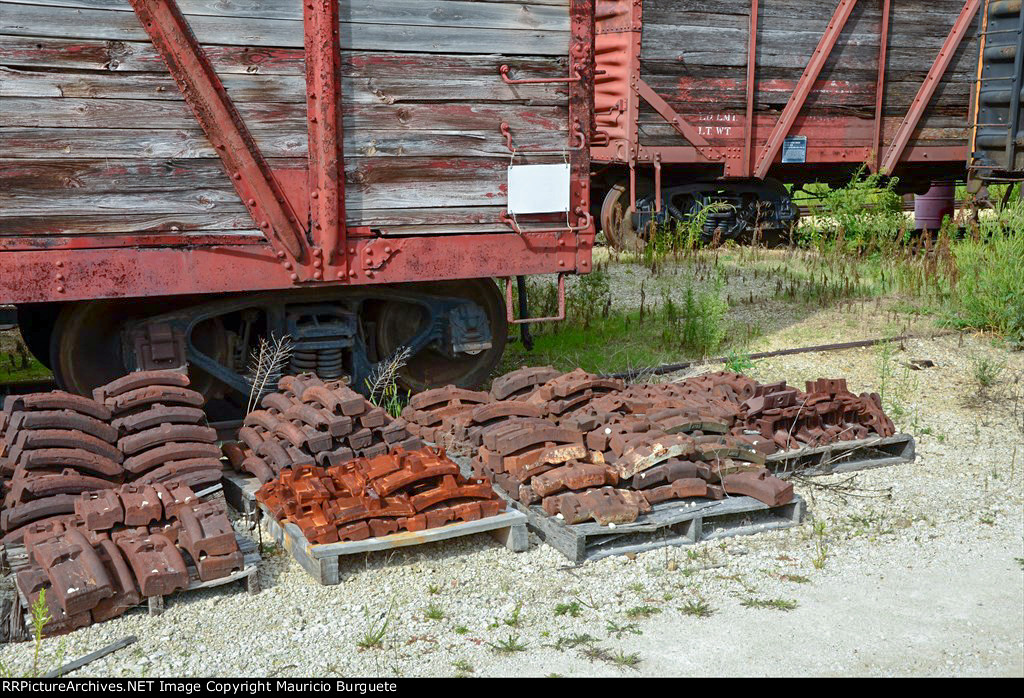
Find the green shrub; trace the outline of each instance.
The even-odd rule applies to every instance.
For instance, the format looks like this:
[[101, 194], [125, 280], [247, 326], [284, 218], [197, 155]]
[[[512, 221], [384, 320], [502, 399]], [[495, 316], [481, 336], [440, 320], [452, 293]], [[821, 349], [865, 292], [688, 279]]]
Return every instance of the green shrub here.
[[810, 206], [814, 221], [803, 229], [803, 240], [823, 251], [866, 253], [885, 251], [906, 238], [909, 222], [903, 211], [901, 196], [896, 193], [897, 177], [884, 181], [880, 174], [866, 174], [863, 165], [853, 176], [848, 185], [842, 188], [814, 187], [821, 197], [816, 204], [813, 200]]
[[950, 280], [955, 284], [950, 303], [949, 320], [954, 326], [996, 331], [1006, 336], [1016, 343], [1024, 343], [1024, 206], [1019, 204], [1001, 213], [998, 224], [983, 226], [983, 234], [976, 239], [963, 240], [954, 245], [952, 251], [956, 266], [956, 278]]

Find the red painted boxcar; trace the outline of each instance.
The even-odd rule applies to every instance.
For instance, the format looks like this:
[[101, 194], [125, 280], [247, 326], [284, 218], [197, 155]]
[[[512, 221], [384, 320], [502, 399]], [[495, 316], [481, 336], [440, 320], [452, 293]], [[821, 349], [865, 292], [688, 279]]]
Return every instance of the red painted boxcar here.
[[505, 302], [492, 277], [589, 271], [593, 238], [588, 186], [593, 66], [593, 4], [585, 0], [474, 1], [454, 0], [0, 0], [0, 304], [17, 304], [20, 327], [34, 354], [50, 362], [60, 384], [82, 393], [127, 369], [188, 364], [208, 394], [247, 392], [246, 360], [259, 337], [289, 335], [294, 343], [292, 369], [312, 369], [330, 378], [348, 373], [357, 385], [382, 358], [408, 346], [414, 355], [402, 374], [410, 386], [481, 383], [501, 355], [507, 330]]
[[[736, 238], [753, 228], [787, 230], [798, 215], [783, 184], [844, 180], [859, 166], [900, 177], [899, 191], [925, 192], [933, 181], [964, 177], [968, 153], [968, 129], [971, 89], [976, 79], [981, 0], [613, 0], [596, 0], [596, 62], [595, 204], [603, 195], [602, 224], [610, 242], [623, 244], [653, 220], [687, 217], [715, 202], [727, 202], [706, 219], [705, 234]], [[992, 1], [988, 14], [1019, 13], [1020, 2]]]

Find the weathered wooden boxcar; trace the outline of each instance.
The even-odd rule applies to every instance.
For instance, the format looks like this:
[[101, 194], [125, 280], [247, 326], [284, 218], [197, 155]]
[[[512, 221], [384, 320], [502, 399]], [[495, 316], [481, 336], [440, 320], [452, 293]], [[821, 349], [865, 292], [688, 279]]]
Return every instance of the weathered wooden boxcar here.
[[50, 363], [62, 386], [84, 392], [129, 368], [189, 364], [208, 393], [246, 391], [246, 360], [259, 337], [289, 335], [293, 342], [292, 369], [314, 369], [328, 377], [349, 374], [358, 385], [379, 360], [406, 346], [414, 354], [403, 375], [410, 386], [481, 383], [501, 355], [507, 330], [505, 302], [492, 277], [589, 271], [593, 234], [588, 184], [593, 66], [593, 4], [585, 0], [380, 0], [0, 0], [0, 303], [18, 304], [20, 326], [33, 352]]
[[[970, 95], [977, 74], [979, 0], [597, 0], [596, 75], [595, 197], [604, 195], [601, 222], [611, 242], [628, 239], [653, 219], [685, 217], [713, 202], [727, 202], [707, 218], [705, 233], [734, 237], [754, 227], [785, 230], [798, 215], [783, 184], [844, 180], [859, 166], [900, 177], [899, 191], [926, 192], [933, 180], [963, 178], [967, 160]], [[991, 2], [990, 13], [1002, 14], [1020, 2]]]

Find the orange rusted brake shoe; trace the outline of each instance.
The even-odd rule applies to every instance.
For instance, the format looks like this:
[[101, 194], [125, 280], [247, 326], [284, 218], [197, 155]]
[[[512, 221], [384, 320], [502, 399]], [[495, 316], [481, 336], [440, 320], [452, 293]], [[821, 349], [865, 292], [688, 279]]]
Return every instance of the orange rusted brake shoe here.
[[295, 523], [312, 544], [357, 540], [403, 531], [419, 531], [444, 525], [456, 521], [469, 521], [496, 514], [505, 507], [485, 478], [466, 479], [461, 475], [458, 466], [441, 451], [437, 452], [425, 447], [411, 452], [396, 446], [388, 453], [368, 458], [358, 458], [327, 468], [311, 466], [281, 472], [277, 478], [263, 485], [256, 493], [256, 498], [279, 520]]

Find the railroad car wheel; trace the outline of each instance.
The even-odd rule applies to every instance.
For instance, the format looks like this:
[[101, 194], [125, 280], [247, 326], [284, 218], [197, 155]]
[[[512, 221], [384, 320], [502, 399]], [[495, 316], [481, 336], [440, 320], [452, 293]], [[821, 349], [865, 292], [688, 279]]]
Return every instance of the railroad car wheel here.
[[[483, 309], [489, 322], [491, 334], [491, 347], [472, 354], [461, 353], [453, 357], [434, 347], [428, 347], [412, 357], [399, 372], [399, 381], [405, 388], [415, 392], [451, 384], [472, 389], [484, 383], [500, 360], [507, 340], [507, 325], [504, 300], [493, 279], [476, 279], [459, 281], [410, 284], [409, 288], [426, 295], [432, 295], [465, 298], [473, 301]], [[382, 358], [391, 356], [424, 327], [428, 319], [425, 309], [419, 306], [398, 301], [388, 301], [382, 303], [376, 316], [376, 335], [378, 355]]]
[[[89, 396], [95, 388], [123, 375], [128, 372], [123, 356], [121, 331], [125, 323], [174, 309], [163, 304], [156, 308], [153, 303], [140, 300], [128, 301], [96, 300], [73, 303], [65, 306], [58, 316], [51, 336], [50, 353], [51, 366], [58, 385], [71, 392]], [[193, 333], [192, 341], [209, 355], [222, 358], [227, 352], [227, 336], [219, 322], [209, 321], [198, 326]], [[191, 371], [192, 387], [210, 397], [217, 382], [203, 372]]]
[[636, 251], [643, 248], [643, 242], [633, 227], [632, 219], [629, 212], [630, 196], [628, 183], [623, 182], [615, 185], [609, 190], [602, 205], [601, 214], [601, 226], [608, 246], [619, 251]]

